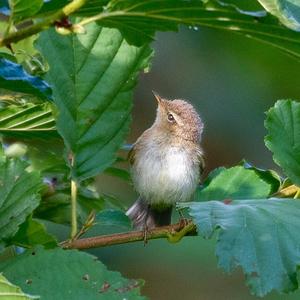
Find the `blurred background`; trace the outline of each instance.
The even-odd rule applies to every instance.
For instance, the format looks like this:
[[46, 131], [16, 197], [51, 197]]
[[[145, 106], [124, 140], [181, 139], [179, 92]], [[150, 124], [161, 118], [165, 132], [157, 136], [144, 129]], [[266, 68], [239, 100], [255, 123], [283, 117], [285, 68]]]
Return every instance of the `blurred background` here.
[[[158, 34], [154, 43], [155, 55], [150, 73], [141, 75], [135, 94], [132, 129], [127, 141], [132, 144], [144, 130], [151, 126], [155, 116], [156, 102], [150, 90], [154, 90], [162, 96], [169, 99], [180, 98], [190, 101], [200, 114], [205, 124], [203, 146], [206, 156], [206, 173], [218, 166], [233, 166], [244, 158], [257, 167], [279, 169], [273, 164], [271, 154], [264, 145], [265, 130], [264, 125], [265, 112], [279, 99], [291, 98], [300, 100], [300, 63], [272, 47], [232, 33], [205, 28], [189, 29], [185, 27], [180, 29], [178, 33], [164, 33]], [[153, 300], [184, 299], [223, 300], [254, 299], [245, 285], [243, 273], [238, 270], [229, 276], [217, 267], [217, 260], [214, 254], [215, 248], [215, 240], [207, 240], [187, 237], [178, 244], [170, 244], [164, 240], [151, 241], [144, 247], [142, 243], [98, 249], [90, 252], [97, 255], [111, 270], [117, 270], [129, 278], [143, 278], [146, 283], [142, 293]], [[138, 197], [131, 187], [115, 178], [99, 177], [99, 189], [116, 194], [129, 205]], [[279, 295], [274, 292], [264, 299], [300, 299], [300, 292], [289, 295]]]

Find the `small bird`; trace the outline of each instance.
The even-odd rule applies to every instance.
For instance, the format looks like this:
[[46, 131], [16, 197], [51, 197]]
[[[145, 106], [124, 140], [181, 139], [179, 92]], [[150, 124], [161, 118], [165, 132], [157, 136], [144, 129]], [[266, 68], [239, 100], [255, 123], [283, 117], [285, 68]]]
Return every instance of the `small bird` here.
[[140, 195], [137, 201], [130, 207], [126, 213], [128, 217], [132, 220], [135, 229], [147, 231], [152, 228], [170, 224], [171, 220], [172, 207], [176, 202], [189, 201], [194, 193], [200, 181], [200, 177], [204, 167], [204, 162], [202, 149], [200, 145], [203, 128], [203, 124], [198, 114], [191, 104], [183, 100], [175, 100], [171, 101], [162, 98], [157, 94], [153, 92], [158, 104], [157, 112], [155, 121], [151, 127], [145, 131], [137, 140], [129, 154], [129, 159], [131, 166], [131, 174], [134, 186], [136, 190]]

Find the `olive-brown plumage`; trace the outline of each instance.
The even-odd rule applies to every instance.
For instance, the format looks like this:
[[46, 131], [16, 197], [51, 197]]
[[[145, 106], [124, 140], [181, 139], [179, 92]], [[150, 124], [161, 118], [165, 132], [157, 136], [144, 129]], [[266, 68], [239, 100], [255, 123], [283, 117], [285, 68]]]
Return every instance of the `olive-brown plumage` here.
[[162, 98], [155, 94], [158, 104], [156, 119], [152, 126], [148, 129], [139, 137], [129, 155], [129, 160], [131, 164], [131, 173], [134, 186], [140, 196], [139, 198], [127, 212], [127, 214], [132, 220], [137, 229], [147, 229], [163, 225], [170, 224], [172, 207], [177, 202], [186, 201], [190, 200], [200, 180], [200, 176], [204, 167], [203, 154], [200, 144], [203, 128], [203, 124], [199, 116], [191, 104], [183, 100], [176, 100], [170, 101]]

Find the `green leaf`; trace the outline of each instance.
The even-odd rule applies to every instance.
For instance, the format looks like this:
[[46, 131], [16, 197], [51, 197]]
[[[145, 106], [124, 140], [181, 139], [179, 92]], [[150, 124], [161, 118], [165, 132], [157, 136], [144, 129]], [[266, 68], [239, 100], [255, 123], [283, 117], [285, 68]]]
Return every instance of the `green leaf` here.
[[9, 244], [16, 245], [27, 248], [30, 248], [37, 245], [43, 245], [46, 249], [53, 248], [57, 247], [57, 242], [54, 236], [53, 236], [46, 232], [46, 227], [41, 223], [29, 216], [24, 223], [20, 225], [18, 232], [9, 240]]
[[86, 253], [75, 250], [67, 251], [61, 249], [45, 250], [38, 248], [39, 249], [29, 251], [13, 259], [2, 264], [1, 269], [6, 277], [19, 285], [28, 293], [38, 293], [45, 300], [62, 299], [66, 300], [83, 299], [105, 299], [109, 300], [118, 299], [144, 299], [140, 294], [140, 288], [143, 282], [136, 280], [129, 280], [124, 278], [117, 272], [108, 271], [104, 265], [93, 256]]
[[270, 178], [264, 179], [255, 169], [248, 169], [242, 166], [236, 166], [228, 169], [222, 168], [214, 170], [203, 185], [196, 192], [195, 197], [195, 201], [240, 199], [256, 199], [268, 197], [274, 190], [273, 186], [273, 182], [270, 182]]
[[9, 0], [9, 4], [11, 11], [11, 18], [16, 21], [19, 21], [32, 16], [38, 12], [42, 6], [43, 4], [43, 0], [32, 0], [28, 1], [20, 0]]
[[146, 42], [153, 40], [155, 31], [176, 31], [179, 24], [189, 25], [192, 29], [197, 30], [199, 26], [203, 26], [225, 30], [237, 33], [271, 45], [282, 50], [300, 60], [300, 33], [292, 31], [281, 26], [275, 18], [269, 15], [267, 17], [265, 11], [259, 11], [253, 12], [243, 11], [232, 5], [227, 4], [220, 1], [209, 1], [193, 0], [189, 1], [181, 0], [116, 0], [110, 2], [103, 13], [100, 11], [97, 18], [100, 25], [118, 28], [130, 43], [137, 45], [141, 45]]
[[41, 179], [37, 172], [26, 172], [27, 163], [18, 159], [8, 159], [2, 156], [0, 164], [0, 241], [11, 237], [18, 231], [18, 226], [24, 222], [26, 218], [38, 205], [40, 201], [40, 197], [39, 192], [42, 187]]
[[25, 138], [44, 138], [59, 137], [55, 128], [55, 120], [52, 111], [52, 105], [49, 103], [39, 104], [35, 104], [29, 103], [22, 105], [9, 105], [5, 107], [0, 108], [0, 133], [6, 136], [12, 137]]
[[29, 74], [25, 71], [21, 65], [15, 63], [3, 58], [0, 58], [0, 84], [1, 88], [12, 91], [17, 92], [34, 95], [44, 99], [51, 99], [51, 90], [48, 84], [40, 78]]
[[273, 170], [267, 170], [255, 167], [250, 164], [246, 161], [243, 161], [243, 165], [246, 169], [250, 169], [255, 171], [258, 176], [265, 182], [270, 184], [271, 188], [270, 194], [272, 195], [273, 194], [277, 192], [281, 186], [282, 182], [283, 181], [278, 173]]
[[118, 30], [103, 28], [94, 23], [88, 25], [86, 35], [58, 36], [53, 29], [41, 34], [37, 44], [50, 65], [50, 70], [46, 79], [51, 83], [54, 95], [54, 100], [60, 112], [57, 122], [57, 129], [64, 139], [68, 149], [74, 156], [74, 162], [72, 170], [72, 177], [81, 180], [94, 176], [108, 167], [115, 159], [115, 153], [122, 144], [129, 128], [133, 89], [136, 83], [137, 76], [140, 71], [148, 67], [152, 52], [148, 45], [140, 48], [128, 45], [121, 35]]
[[300, 4], [298, 0], [258, 0], [265, 9], [272, 14], [278, 18], [282, 24], [283, 24], [289, 28], [295, 30], [300, 31]]
[[292, 291], [298, 288], [297, 273], [297, 267], [300, 263], [300, 239], [299, 235], [300, 227], [300, 202], [297, 200], [275, 199], [263, 200], [252, 200], [234, 201], [229, 205], [217, 201], [182, 203], [178, 204], [179, 208], [187, 207], [197, 226], [198, 234], [206, 238], [211, 238], [214, 232], [218, 231], [218, 238], [216, 252], [220, 265], [225, 271], [229, 272], [233, 271], [236, 267], [241, 266], [246, 276], [247, 283], [255, 295], [262, 296], [273, 290], [284, 292]]
[[38, 296], [33, 296], [26, 294], [24, 294], [20, 288], [16, 286], [11, 283], [0, 273], [0, 299], [3, 300], [25, 300], [36, 299], [40, 299], [40, 297]]
[[265, 138], [265, 143], [269, 150], [273, 151], [273, 159], [284, 171], [287, 176], [296, 184], [300, 186], [300, 103], [290, 100], [281, 100], [276, 102], [275, 106], [267, 112], [267, 117], [265, 122], [265, 126], [268, 131], [268, 134]]
[[110, 167], [105, 170], [105, 172], [108, 176], [109, 175], [116, 177], [117, 177], [124, 180], [128, 182], [131, 182], [131, 178], [130, 174], [128, 170], [116, 167]]
[[[38, 218], [51, 221], [56, 223], [65, 224], [70, 224], [70, 211], [71, 199], [70, 194], [71, 194], [69, 181], [68, 183], [63, 182], [61, 183], [59, 182], [54, 185], [55, 192], [49, 194], [43, 195], [41, 203], [34, 213], [34, 217]], [[80, 223], [83, 224], [90, 213], [93, 211], [97, 212], [103, 209], [105, 204], [103, 196], [98, 194], [98, 193], [90, 188], [80, 187], [78, 193], [78, 207], [77, 207], [79, 218]]]
[[102, 211], [96, 215], [96, 219], [95, 220], [99, 225], [104, 226], [114, 226], [123, 227], [127, 229], [131, 228], [131, 224], [130, 219], [126, 216], [124, 212], [120, 210], [109, 209], [105, 209], [107, 210]]
[[123, 211], [116, 209], [105, 209], [97, 214], [95, 218], [95, 225], [89, 229], [85, 235], [84, 234], [85, 237], [90, 236], [102, 235], [109, 234], [125, 232], [131, 231], [132, 230], [132, 226], [131, 221], [128, 217]]

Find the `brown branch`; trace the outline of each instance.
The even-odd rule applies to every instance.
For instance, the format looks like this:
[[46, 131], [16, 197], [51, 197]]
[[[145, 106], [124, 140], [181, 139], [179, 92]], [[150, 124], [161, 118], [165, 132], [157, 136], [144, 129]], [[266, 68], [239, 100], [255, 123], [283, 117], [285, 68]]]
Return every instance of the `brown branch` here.
[[[106, 235], [80, 239], [71, 241], [66, 241], [61, 244], [62, 247], [66, 249], [87, 249], [101, 247], [109, 246], [119, 244], [129, 243], [144, 240], [144, 231], [133, 231], [131, 232], [119, 233], [110, 235]], [[154, 239], [163, 238], [167, 238], [169, 242], [174, 243], [180, 241], [182, 237], [189, 235], [197, 235], [196, 228], [195, 224], [190, 220], [186, 220], [185, 222], [181, 222], [174, 224], [166, 226], [159, 227], [152, 229], [147, 232], [147, 240]]]

